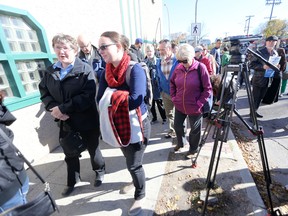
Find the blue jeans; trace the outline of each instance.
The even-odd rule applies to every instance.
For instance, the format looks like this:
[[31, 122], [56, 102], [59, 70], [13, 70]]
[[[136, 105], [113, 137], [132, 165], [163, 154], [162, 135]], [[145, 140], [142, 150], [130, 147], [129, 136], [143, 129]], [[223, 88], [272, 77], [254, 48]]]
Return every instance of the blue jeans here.
[[28, 192], [29, 188], [29, 180], [28, 176], [23, 184], [23, 185], [12, 198], [5, 203], [1, 206], [0, 207], [0, 213], [1, 213], [11, 208], [22, 205], [27, 203], [26, 196]]

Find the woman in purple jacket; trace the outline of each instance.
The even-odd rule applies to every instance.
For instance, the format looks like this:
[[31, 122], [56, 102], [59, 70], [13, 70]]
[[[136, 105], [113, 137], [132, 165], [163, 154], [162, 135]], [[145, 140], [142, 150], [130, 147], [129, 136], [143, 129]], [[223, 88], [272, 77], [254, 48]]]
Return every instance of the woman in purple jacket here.
[[[182, 137], [185, 137], [183, 125], [184, 120], [188, 117], [191, 128], [189, 135], [189, 150], [188, 155], [197, 153], [201, 135], [202, 121], [202, 108], [204, 104], [207, 100], [212, 91], [212, 87], [210, 81], [209, 74], [205, 65], [201, 63], [194, 59], [195, 53], [194, 49], [191, 45], [187, 44], [182, 44], [177, 52], [176, 57], [179, 63], [172, 76], [170, 82], [170, 94], [173, 102], [175, 106], [175, 114], [174, 125], [178, 143], [174, 150], [177, 151], [184, 146], [183, 139]], [[203, 91], [200, 90], [200, 81], [198, 73], [198, 68], [199, 66], [202, 81]]]

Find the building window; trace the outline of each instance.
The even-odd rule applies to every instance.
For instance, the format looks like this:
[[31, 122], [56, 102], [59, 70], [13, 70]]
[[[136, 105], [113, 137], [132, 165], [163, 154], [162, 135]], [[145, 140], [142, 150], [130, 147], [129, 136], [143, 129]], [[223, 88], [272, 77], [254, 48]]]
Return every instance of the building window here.
[[26, 93], [28, 93], [28, 94], [33, 92], [38, 91], [38, 85], [40, 82], [41, 78], [39, 73], [39, 69], [41, 71], [46, 68], [45, 67], [44, 61], [17, 61], [16, 64], [18, 71], [19, 74]]
[[10, 48], [12, 52], [41, 52], [36, 32], [28, 25], [25, 22], [22, 18], [19, 18], [3, 15], [0, 16], [0, 21], [2, 26], [4, 30], [5, 35], [9, 43]]
[[6, 95], [5, 103], [11, 111], [23, 108], [23, 107], [35, 104], [40, 102], [40, 95], [38, 87], [46, 67], [52, 63], [55, 57], [55, 54], [50, 52], [49, 45], [43, 28], [28, 12], [17, 9], [3, 6], [4, 7], [0, 7], [0, 85], [0, 89], [4, 91]]
[[12, 91], [9, 84], [8, 80], [3, 67], [1, 63], [0, 64], [0, 88], [3, 92], [4, 90], [5, 95], [8, 97], [12, 97], [13, 95]]

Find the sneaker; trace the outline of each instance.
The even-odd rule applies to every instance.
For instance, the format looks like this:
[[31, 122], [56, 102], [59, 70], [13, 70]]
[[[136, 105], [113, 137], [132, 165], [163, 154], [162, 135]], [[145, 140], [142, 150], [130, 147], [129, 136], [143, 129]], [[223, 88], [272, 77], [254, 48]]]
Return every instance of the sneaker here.
[[166, 119], [163, 119], [162, 124], [164, 124], [168, 121]]
[[283, 97], [283, 94], [280, 94], [279, 97]]
[[157, 121], [157, 119], [152, 119], [151, 124], [155, 124]]
[[185, 157], [190, 159], [191, 157], [192, 159], [192, 156], [198, 153], [199, 149], [198, 147], [196, 150], [190, 150], [186, 153]]
[[129, 210], [128, 214], [129, 216], [133, 216], [140, 215], [138, 214], [142, 211], [142, 207], [145, 201], [145, 197], [139, 200], [135, 200], [130, 209]]
[[174, 151], [176, 152], [182, 149], [184, 147], [181, 147], [177, 145], [174, 147]]
[[96, 171], [96, 176], [94, 182], [94, 187], [98, 187], [101, 186], [104, 179], [104, 174], [100, 174], [97, 172]]
[[263, 115], [260, 115], [260, 114], [256, 112], [256, 117], [261, 118], [263, 118]]
[[165, 137], [166, 139], [171, 138], [175, 138], [176, 136], [177, 135], [173, 132], [170, 132], [166, 134]]

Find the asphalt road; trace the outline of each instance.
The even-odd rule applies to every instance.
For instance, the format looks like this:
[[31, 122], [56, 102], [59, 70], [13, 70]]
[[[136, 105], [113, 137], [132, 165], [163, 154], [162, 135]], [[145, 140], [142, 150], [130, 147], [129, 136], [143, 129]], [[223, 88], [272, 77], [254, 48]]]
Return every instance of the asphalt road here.
[[[266, 153], [266, 155], [264, 151], [259, 152], [258, 143], [256, 137], [250, 134], [247, 130], [242, 133], [248, 137], [253, 138], [253, 142], [257, 151], [256, 153], [260, 154], [261, 152], [267, 156], [269, 167], [270, 172], [272, 180], [284, 186], [288, 185], [288, 130], [284, 128], [288, 123], [288, 96], [286, 93], [283, 97], [279, 98], [279, 101], [270, 105], [261, 104], [258, 112], [265, 117], [261, 118], [258, 118], [258, 125], [262, 126], [264, 131], [264, 142]], [[249, 105], [246, 90], [241, 89], [237, 93], [237, 99], [235, 107], [240, 113], [244, 120], [246, 120], [251, 126], [252, 124], [249, 120]], [[233, 116], [233, 120], [240, 124], [243, 124], [237, 116]]]

